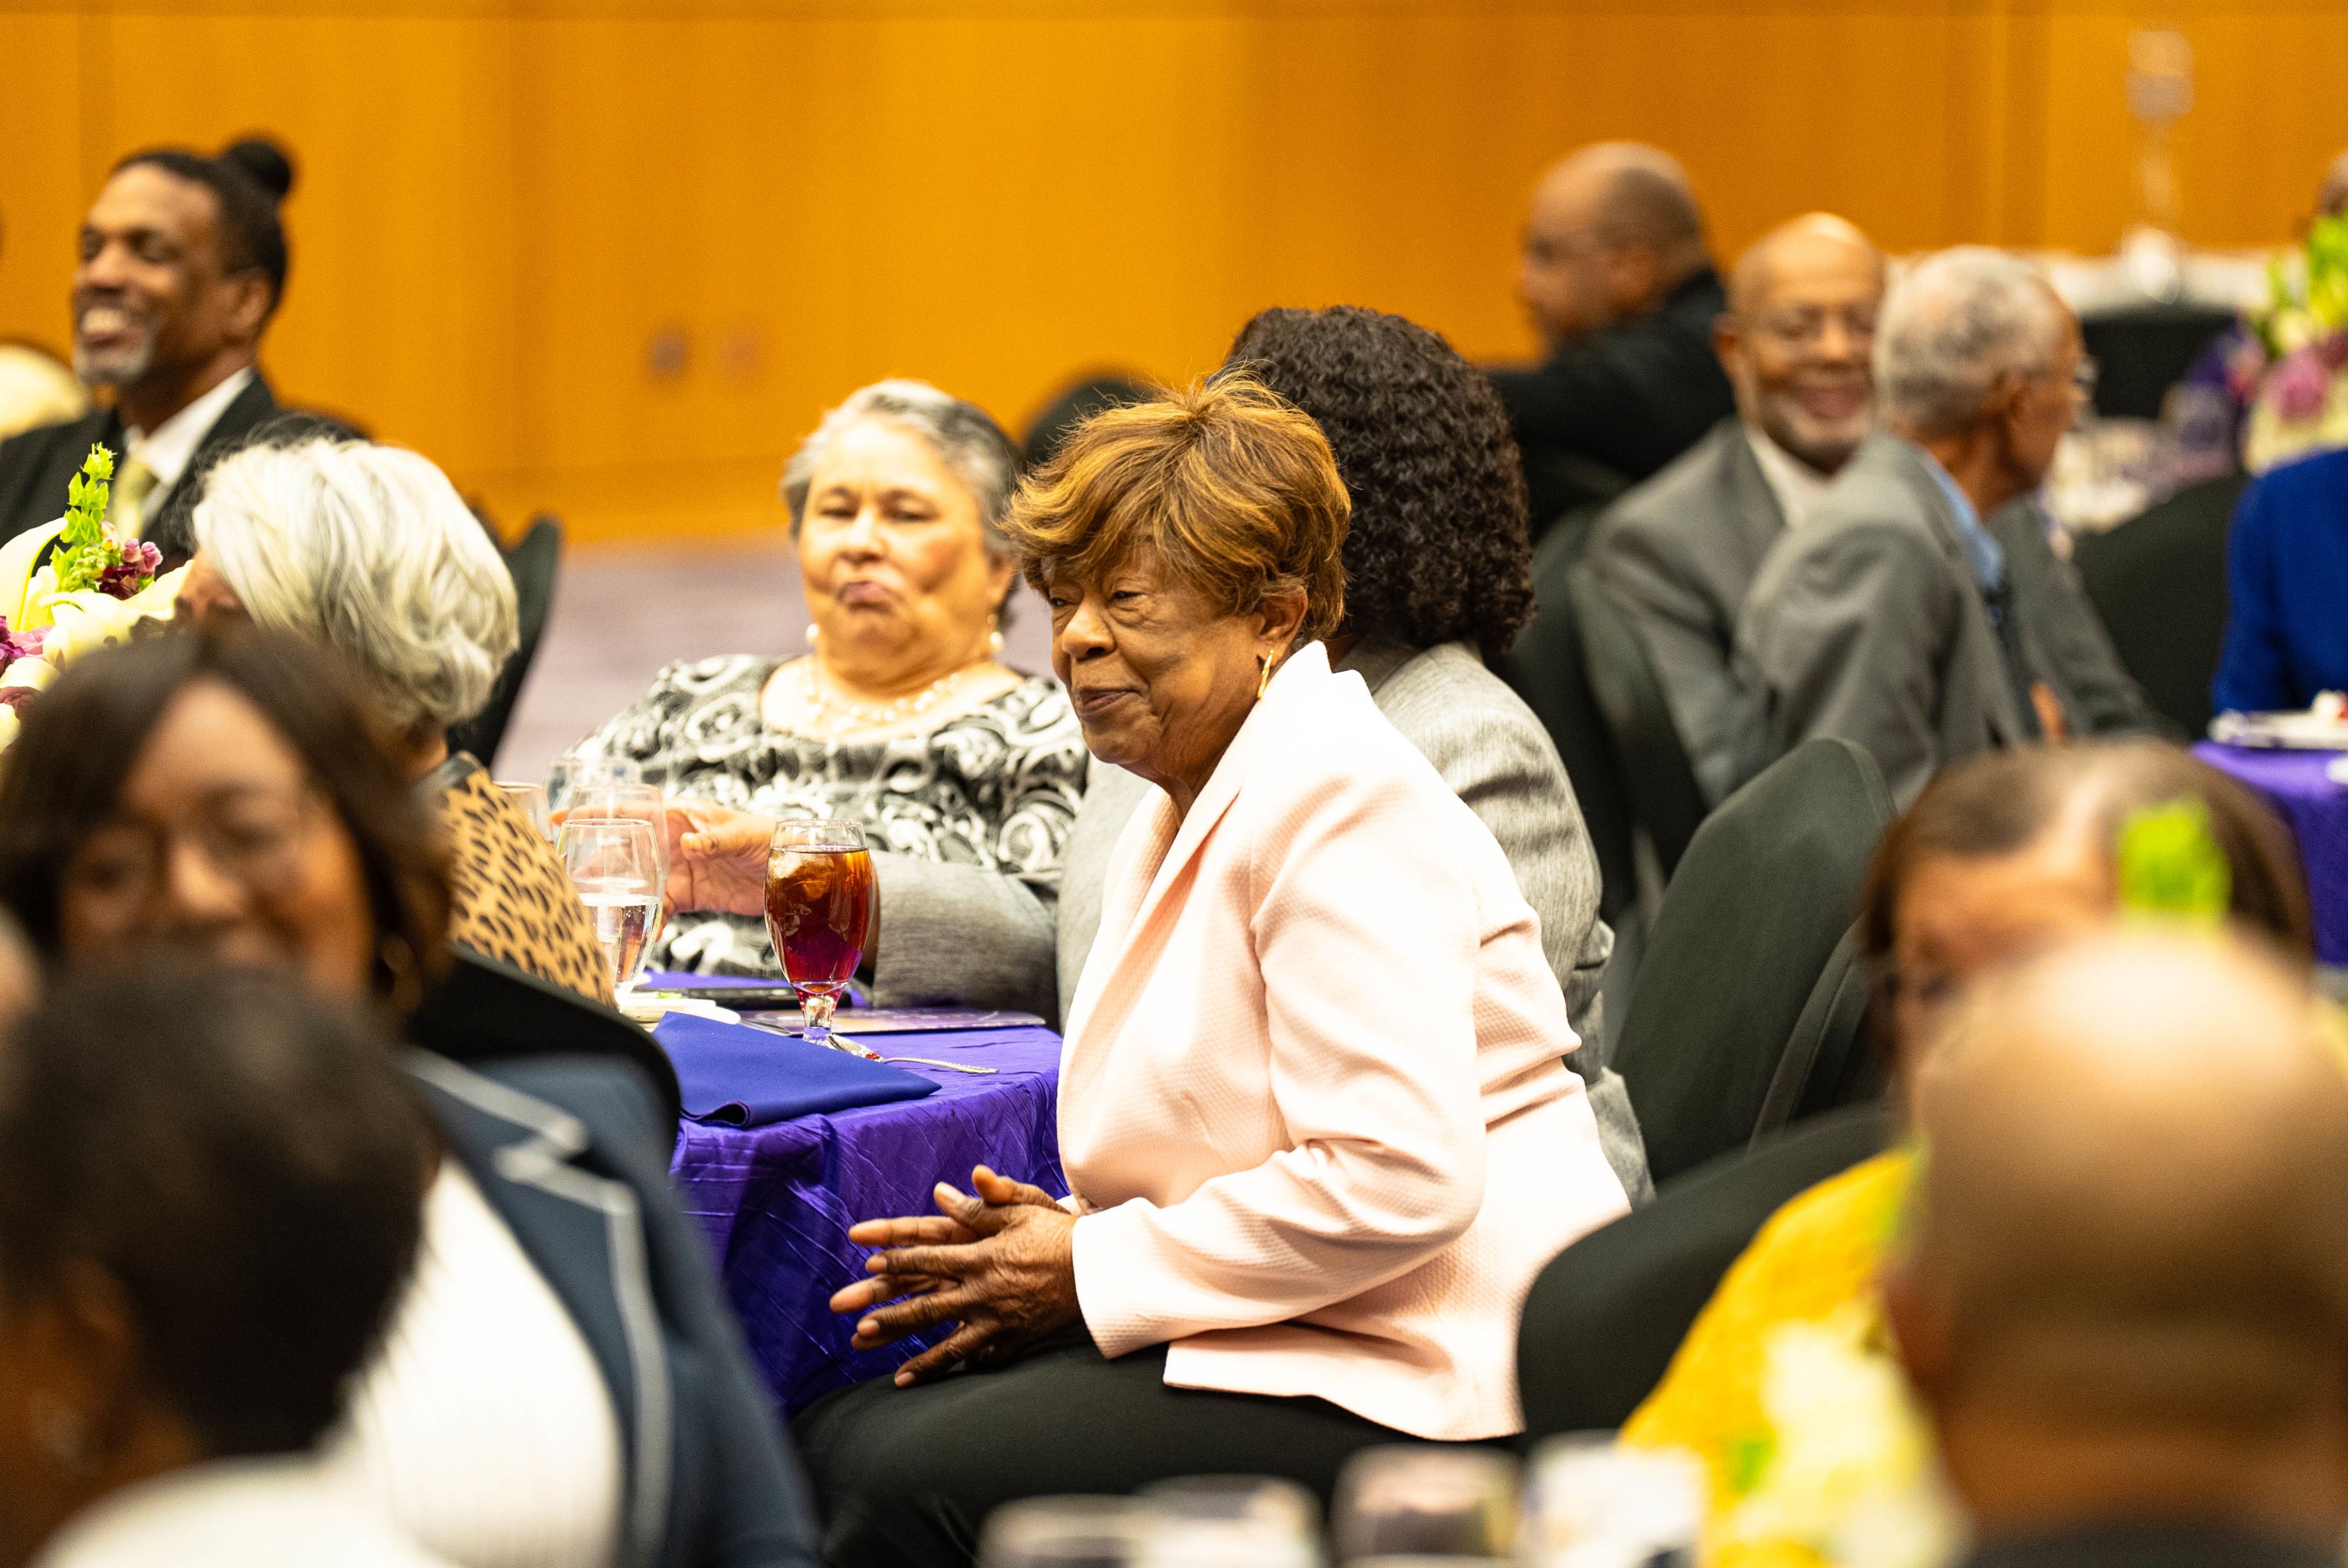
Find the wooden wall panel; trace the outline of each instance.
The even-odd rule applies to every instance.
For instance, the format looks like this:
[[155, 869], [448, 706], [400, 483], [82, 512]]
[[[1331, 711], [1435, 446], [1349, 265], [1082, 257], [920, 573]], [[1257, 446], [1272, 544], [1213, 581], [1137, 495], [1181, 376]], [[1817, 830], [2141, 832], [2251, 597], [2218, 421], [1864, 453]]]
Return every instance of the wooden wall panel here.
[[[267, 358], [289, 395], [349, 413], [435, 456], [510, 521], [551, 506], [591, 538], [771, 527], [775, 476], [797, 435], [848, 389], [883, 374], [921, 374], [983, 402], [1015, 425], [1070, 375], [1110, 364], [1179, 378], [1214, 364], [1244, 316], [1266, 303], [1365, 302], [1413, 314], [1485, 358], [1530, 351], [1510, 286], [1525, 190], [1559, 151], [1602, 135], [1654, 139], [1688, 162], [1725, 253], [1806, 207], [1840, 210], [1903, 251], [1968, 240], [2103, 251], [2135, 216], [2136, 133], [2122, 92], [2128, 31], [2157, 22], [2179, 26], [2196, 48], [2199, 103], [2176, 138], [2187, 237], [2228, 245], [2287, 238], [2348, 123], [2334, 63], [2348, 56], [2348, 7], [2289, 0], [1, 0], [0, 334], [61, 340], [73, 224], [111, 160], [135, 145], [274, 129], [301, 155], [294, 283]], [[664, 333], [684, 349], [673, 374], [655, 374], [654, 344]]]

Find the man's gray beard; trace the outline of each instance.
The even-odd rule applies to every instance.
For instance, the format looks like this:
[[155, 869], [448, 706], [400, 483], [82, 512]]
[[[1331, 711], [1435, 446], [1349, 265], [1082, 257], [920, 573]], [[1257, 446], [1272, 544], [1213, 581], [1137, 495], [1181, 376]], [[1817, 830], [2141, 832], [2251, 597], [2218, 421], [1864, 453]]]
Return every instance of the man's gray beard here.
[[120, 355], [107, 361], [94, 361], [77, 342], [73, 351], [73, 367], [77, 375], [87, 387], [122, 386], [139, 381], [152, 366], [154, 346], [151, 337], [129, 356]]

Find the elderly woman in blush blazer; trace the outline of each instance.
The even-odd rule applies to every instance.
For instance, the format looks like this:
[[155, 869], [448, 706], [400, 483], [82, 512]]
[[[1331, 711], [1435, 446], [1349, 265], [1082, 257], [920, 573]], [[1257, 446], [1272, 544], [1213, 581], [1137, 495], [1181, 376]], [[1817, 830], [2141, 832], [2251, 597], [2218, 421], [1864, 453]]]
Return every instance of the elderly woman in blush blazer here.
[[1358, 676], [1334, 673], [1321, 640], [1342, 620], [1347, 495], [1317, 426], [1249, 378], [1233, 377], [1097, 417], [1024, 490], [1008, 528], [1055, 619], [1055, 660], [1094, 753], [1156, 785], [1112, 855], [1101, 927], [1069, 1017], [1059, 1113], [1068, 1204], [980, 1168], [967, 1194], [941, 1184], [938, 1214], [869, 1221], [851, 1235], [882, 1250], [834, 1301], [870, 1347], [947, 1321], [960, 1327], [885, 1383], [844, 1391], [802, 1415], [796, 1432], [822, 1496], [829, 1563], [966, 1562], [990, 1507], [1036, 1491], [1120, 1492], [1160, 1476], [1214, 1471], [1289, 1474], [1326, 1495], [1345, 1457], [1380, 1441], [1493, 1440], [1521, 1426], [1511, 1367], [1518, 1309], [1534, 1273], [1566, 1243], [1627, 1209], [1579, 1080], [1562, 1061], [1576, 1040], [1533, 914], [1490, 833], [1379, 712]]

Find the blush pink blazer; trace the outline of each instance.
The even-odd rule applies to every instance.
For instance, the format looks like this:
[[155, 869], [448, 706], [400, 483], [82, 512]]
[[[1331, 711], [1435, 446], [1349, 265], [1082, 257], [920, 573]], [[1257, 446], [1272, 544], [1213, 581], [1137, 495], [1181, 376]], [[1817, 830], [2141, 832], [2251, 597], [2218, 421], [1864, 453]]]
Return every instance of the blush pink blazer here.
[[1488, 1439], [1521, 1429], [1513, 1350], [1521, 1303], [1537, 1271], [1565, 1245], [1628, 1206], [1601, 1147], [1581, 1081], [1560, 1059], [1577, 1044], [1533, 915], [1490, 833], [1378, 711], [1358, 676], [1334, 674], [1318, 643], [1290, 657], [1182, 821], [1160, 791], [1129, 821], [1109, 864], [1101, 930], [1081, 979], [1063, 1050], [1059, 1120], [1064, 1166], [1073, 1190], [1076, 1284], [1086, 1325], [1107, 1356], [1169, 1341], [1169, 1385], [1328, 1399], [1375, 1421], [1428, 1440]]

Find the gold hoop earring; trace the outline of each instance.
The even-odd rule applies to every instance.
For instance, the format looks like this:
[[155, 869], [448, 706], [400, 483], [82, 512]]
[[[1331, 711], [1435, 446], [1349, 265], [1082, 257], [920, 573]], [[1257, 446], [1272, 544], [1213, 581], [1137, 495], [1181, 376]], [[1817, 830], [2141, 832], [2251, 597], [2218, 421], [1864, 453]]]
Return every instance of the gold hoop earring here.
[[1269, 651], [1260, 657], [1261, 670], [1256, 699], [1259, 702], [1265, 697], [1275, 666], [1274, 656]]

